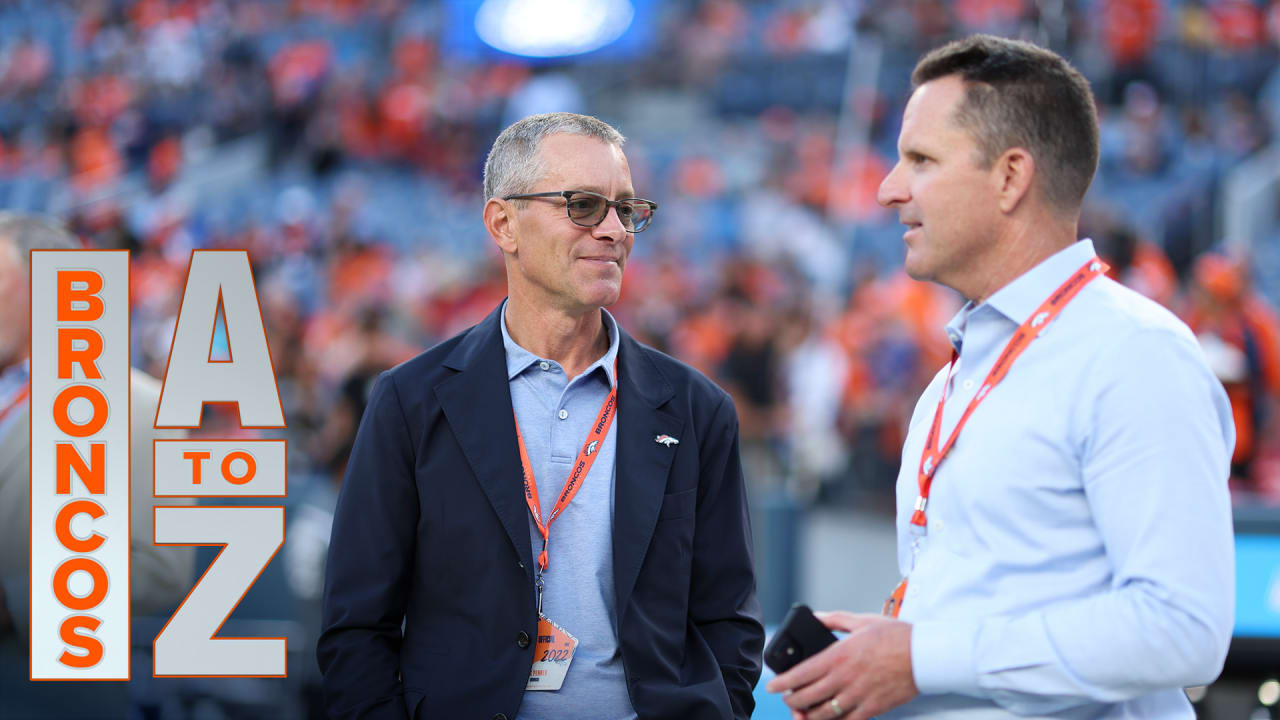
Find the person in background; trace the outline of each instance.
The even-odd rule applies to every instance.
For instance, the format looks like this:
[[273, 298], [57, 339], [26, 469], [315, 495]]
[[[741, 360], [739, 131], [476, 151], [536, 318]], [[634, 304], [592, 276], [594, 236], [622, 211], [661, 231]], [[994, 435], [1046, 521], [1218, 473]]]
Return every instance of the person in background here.
[[[35, 249], [84, 249], [68, 231], [48, 218], [0, 211], [0, 694], [5, 718], [78, 718], [125, 717], [129, 700], [126, 683], [94, 682], [33, 682], [28, 679], [29, 564], [29, 368], [29, 251]], [[152, 508], [158, 503], [152, 494], [152, 440], [185, 437], [183, 430], [156, 430], [152, 426], [160, 393], [160, 382], [136, 369], [131, 371], [130, 456], [130, 536], [129, 540], [131, 613], [136, 616], [172, 610], [191, 588], [195, 557], [194, 547], [155, 546], [152, 536]], [[191, 505], [192, 499], [167, 498], [163, 505]]]
[[1028, 43], [980, 35], [944, 45], [919, 60], [899, 139], [899, 161], [880, 186], [880, 199], [906, 226], [907, 274], [955, 289], [969, 300], [946, 327], [954, 354], [922, 394], [909, 425], [897, 487], [898, 560], [903, 579], [886, 604], [886, 616], [828, 613], [821, 620], [850, 635], [768, 683], [804, 720], [997, 717], [1194, 718], [1183, 687], [1210, 683], [1221, 670], [1232, 631], [1234, 591], [1232, 522], [1227, 480], [1234, 433], [1229, 402], [1189, 329], [1163, 307], [1108, 278], [1090, 240], [1076, 240], [1081, 203], [1097, 166], [1099, 140], [1094, 102], [1087, 81], [1060, 56]]
[[1103, 227], [1101, 237], [1095, 238], [1095, 244], [1100, 258], [1108, 264], [1107, 276], [1166, 307], [1173, 306], [1178, 287], [1178, 279], [1174, 267], [1162, 250], [1152, 242], [1142, 238], [1131, 228], [1113, 225]]
[[1232, 459], [1233, 482], [1242, 489], [1253, 490], [1259, 485], [1253, 469], [1280, 395], [1280, 323], [1265, 300], [1250, 288], [1246, 272], [1238, 263], [1222, 255], [1207, 252], [1194, 263], [1184, 318], [1200, 342], [1211, 367], [1224, 386], [1230, 400], [1237, 436]]

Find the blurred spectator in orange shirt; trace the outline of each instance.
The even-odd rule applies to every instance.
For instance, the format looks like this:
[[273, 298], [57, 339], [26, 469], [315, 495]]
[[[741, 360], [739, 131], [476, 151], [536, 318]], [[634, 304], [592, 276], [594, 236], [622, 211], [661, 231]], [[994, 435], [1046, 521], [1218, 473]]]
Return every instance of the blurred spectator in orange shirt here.
[[1160, 248], [1127, 227], [1116, 227], [1099, 234], [1094, 240], [1099, 256], [1107, 262], [1110, 267], [1107, 274], [1112, 279], [1167, 307], [1171, 307], [1178, 288], [1178, 279], [1172, 263]]
[[1144, 62], [1154, 46], [1159, 33], [1161, 17], [1161, 4], [1155, 0], [1110, 0], [1104, 4], [1102, 20], [1105, 43], [1110, 55], [1117, 66], [1122, 67]]
[[1196, 334], [1214, 371], [1223, 383], [1232, 405], [1237, 437], [1232, 463], [1233, 487], [1255, 491], [1258, 481], [1252, 470], [1268, 423], [1274, 418], [1275, 402], [1280, 396], [1280, 326], [1275, 313], [1260, 296], [1250, 288], [1247, 274], [1237, 262], [1218, 254], [1205, 254], [1196, 260], [1184, 319]]

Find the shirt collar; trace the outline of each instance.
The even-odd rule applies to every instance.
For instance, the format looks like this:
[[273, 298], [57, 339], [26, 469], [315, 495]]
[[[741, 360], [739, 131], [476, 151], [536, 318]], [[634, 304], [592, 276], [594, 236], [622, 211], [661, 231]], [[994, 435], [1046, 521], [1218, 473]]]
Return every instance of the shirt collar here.
[[[499, 323], [506, 355], [506, 360], [509, 382], [531, 366], [543, 361], [554, 362], [540, 357], [517, 344], [510, 336], [506, 321], [506, 301], [504, 300]], [[609, 335], [610, 345], [605, 354], [594, 363], [585, 369], [583, 375], [587, 375], [599, 368], [603, 369], [611, 387], [616, 386], [615, 362], [620, 346], [620, 334], [615, 320], [606, 309], [601, 308], [604, 323]]]
[[972, 313], [988, 306], [1018, 325], [1022, 324], [1056, 289], [1086, 262], [1097, 256], [1092, 240], [1085, 238], [1057, 252], [994, 293], [982, 304], [976, 305], [971, 301], [967, 302], [946, 326], [948, 336], [956, 350], [960, 350], [968, 318]]

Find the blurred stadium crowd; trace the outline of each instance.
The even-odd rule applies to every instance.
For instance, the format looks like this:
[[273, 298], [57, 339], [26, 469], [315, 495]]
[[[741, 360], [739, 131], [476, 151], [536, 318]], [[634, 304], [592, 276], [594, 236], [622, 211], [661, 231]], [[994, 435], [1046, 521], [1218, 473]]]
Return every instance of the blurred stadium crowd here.
[[[704, 370], [736, 395], [753, 487], [785, 486], [805, 500], [888, 502], [906, 421], [919, 391], [950, 352], [941, 328], [960, 303], [950, 292], [908, 280], [900, 271], [901, 226], [874, 202], [877, 184], [894, 162], [899, 119], [916, 57], [947, 39], [978, 30], [1022, 37], [1054, 47], [1072, 59], [1095, 85], [1103, 124], [1103, 155], [1081, 233], [1094, 238], [1119, 279], [1175, 309], [1195, 327], [1235, 403], [1240, 435], [1234, 483], [1240, 498], [1280, 503], [1280, 331], [1267, 298], [1280, 298], [1280, 192], [1272, 193], [1270, 222], [1253, 238], [1222, 238], [1225, 177], [1243, 161], [1270, 146], [1280, 126], [1280, 0], [908, 0], [691, 0], [650, 3], [628, 31], [648, 38], [638, 52], [534, 62], [494, 53], [452, 53], [449, 16], [465, 4], [387, 0], [86, 0], [74, 3], [17, 0], [0, 5], [0, 206], [63, 216], [92, 246], [132, 250], [133, 363], [161, 376], [192, 248], [249, 248], [288, 421], [291, 488], [331, 499], [372, 379], [383, 369], [477, 321], [505, 295], [500, 257], [480, 227], [480, 171], [488, 145], [502, 127], [529, 112], [571, 110], [597, 114], [625, 132], [638, 191], [661, 204], [654, 227], [638, 240], [616, 315], [635, 335]], [[217, 437], [242, 432], [212, 405], [202, 432]], [[302, 573], [299, 588], [317, 593], [318, 575]]]
[[[1232, 484], [1239, 503], [1280, 505], [1280, 328], [1271, 307], [1280, 297], [1280, 187], [1274, 176], [1252, 237], [1223, 237], [1229, 174], [1273, 145], [1280, 127], [1280, 0], [676, 0], [643, 4], [630, 30], [645, 39], [631, 52], [534, 61], [492, 52], [454, 52], [452, 15], [477, 3], [396, 0], [12, 0], [0, 6], [0, 207], [48, 213], [66, 220], [92, 247], [131, 249], [132, 362], [159, 377], [163, 373], [192, 248], [249, 248], [287, 421], [291, 507], [285, 583], [304, 604], [300, 625], [314, 629], [332, 503], [371, 382], [378, 373], [479, 320], [505, 296], [501, 260], [480, 226], [480, 174], [487, 146], [505, 125], [533, 111], [568, 110], [596, 114], [623, 130], [638, 192], [660, 203], [655, 225], [638, 239], [615, 314], [632, 333], [705, 371], [734, 394], [741, 416], [744, 454], [755, 493], [784, 489], [803, 502], [890, 504], [904, 427], [920, 390], [950, 354], [942, 326], [961, 303], [951, 292], [909, 280], [901, 271], [901, 225], [875, 202], [876, 187], [895, 161], [898, 125], [916, 57], [947, 39], [978, 31], [1028, 38], [1069, 56], [1095, 85], [1103, 127], [1102, 158], [1081, 229], [1111, 263], [1113, 276], [1178, 311], [1194, 327], [1233, 401], [1239, 434]], [[223, 438], [243, 432], [232, 415], [210, 405], [201, 434]]]

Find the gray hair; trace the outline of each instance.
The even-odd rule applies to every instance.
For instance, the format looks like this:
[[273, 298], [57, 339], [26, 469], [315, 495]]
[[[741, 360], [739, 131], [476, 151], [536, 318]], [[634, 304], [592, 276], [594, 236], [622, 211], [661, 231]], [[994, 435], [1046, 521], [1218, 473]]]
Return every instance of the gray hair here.
[[592, 116], [563, 112], [555, 112], [528, 116], [514, 123], [504, 130], [494, 142], [485, 162], [483, 184], [486, 199], [526, 192], [544, 175], [545, 169], [538, 155], [541, 141], [549, 135], [564, 133], [593, 137], [620, 148], [625, 142], [626, 138], [610, 125]]
[[7, 211], [0, 211], [0, 244], [7, 240], [17, 252], [24, 268], [29, 260], [29, 251], [35, 249], [84, 249], [83, 245], [65, 226], [51, 218], [45, 216]]

